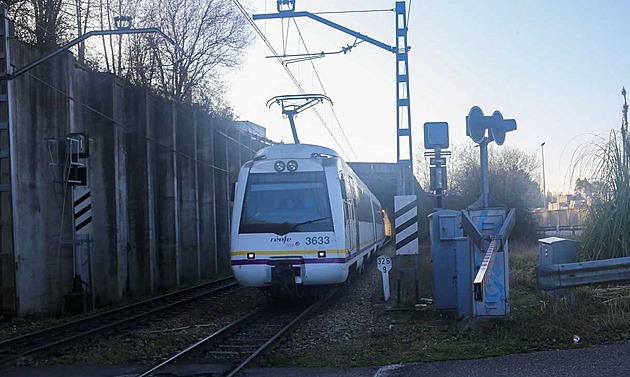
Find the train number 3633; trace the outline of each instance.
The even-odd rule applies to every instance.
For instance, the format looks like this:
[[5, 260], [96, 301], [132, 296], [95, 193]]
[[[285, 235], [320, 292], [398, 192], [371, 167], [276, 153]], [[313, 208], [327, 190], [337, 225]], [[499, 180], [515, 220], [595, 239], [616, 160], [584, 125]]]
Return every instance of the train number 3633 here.
[[316, 236], [312, 237], [306, 237], [305, 244], [308, 245], [318, 245], [329, 244], [330, 240], [329, 236]]

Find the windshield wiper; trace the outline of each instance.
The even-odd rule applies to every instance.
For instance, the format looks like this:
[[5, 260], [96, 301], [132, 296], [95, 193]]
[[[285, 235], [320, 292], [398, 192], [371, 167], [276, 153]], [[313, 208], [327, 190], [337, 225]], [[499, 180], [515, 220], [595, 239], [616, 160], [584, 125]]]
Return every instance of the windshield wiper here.
[[295, 230], [297, 230], [297, 228], [303, 225], [304, 225], [320, 221], [325, 220], [331, 219], [330, 215], [326, 217], [324, 217], [316, 219], [306, 221], [294, 224], [291, 224], [291, 228]]
[[240, 230], [241, 232], [248, 233], [260, 233], [267, 232], [274, 233], [281, 236], [293, 231], [297, 231], [300, 226], [320, 221], [331, 219], [331, 215], [326, 217], [319, 218], [293, 224], [288, 222], [276, 223], [269, 223], [265, 222], [242, 224]]

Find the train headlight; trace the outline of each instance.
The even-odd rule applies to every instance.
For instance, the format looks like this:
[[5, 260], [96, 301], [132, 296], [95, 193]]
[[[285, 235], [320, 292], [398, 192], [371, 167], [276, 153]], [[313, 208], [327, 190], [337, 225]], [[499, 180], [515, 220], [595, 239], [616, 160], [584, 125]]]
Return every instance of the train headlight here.
[[285, 169], [285, 163], [282, 161], [276, 161], [274, 164], [274, 169], [278, 172], [283, 172]]
[[255, 259], [255, 253], [253, 252], [248, 252], [247, 255], [247, 259]]
[[326, 256], [326, 251], [318, 251], [318, 257], [321, 258], [325, 258]]
[[298, 164], [295, 160], [291, 160], [289, 161], [288, 161], [286, 166], [288, 171], [293, 172], [295, 172], [298, 168]]

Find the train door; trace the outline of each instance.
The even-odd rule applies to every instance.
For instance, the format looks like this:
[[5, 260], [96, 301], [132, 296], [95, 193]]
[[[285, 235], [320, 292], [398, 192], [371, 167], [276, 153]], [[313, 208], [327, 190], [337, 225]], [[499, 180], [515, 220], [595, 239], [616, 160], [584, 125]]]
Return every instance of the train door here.
[[354, 238], [353, 232], [353, 228], [351, 225], [352, 212], [350, 203], [351, 203], [348, 193], [350, 192], [348, 183], [347, 182], [343, 175], [341, 175], [340, 180], [340, 184], [342, 196], [344, 219], [345, 246], [348, 252], [352, 249], [352, 241]]
[[374, 241], [375, 243], [378, 239], [377, 224], [377, 220], [376, 216], [380, 216], [380, 214], [376, 212], [376, 207], [370, 196], [370, 205], [372, 217], [373, 242]]
[[360, 247], [360, 225], [359, 220], [356, 215], [357, 211], [357, 203], [356, 198], [353, 202], [354, 206], [354, 210], [355, 218], [354, 216], [355, 236], [355, 251], [359, 251]]
[[360, 199], [359, 194], [359, 190], [358, 186], [352, 177], [349, 178], [351, 183], [353, 196], [351, 205], [353, 214], [351, 226], [354, 228], [354, 242], [353, 249], [358, 252], [360, 248], [360, 225], [358, 215], [358, 202]]
[[357, 239], [358, 241], [358, 222], [356, 216], [356, 202], [355, 187], [350, 176], [346, 176], [346, 179], [342, 178], [341, 181], [345, 220], [345, 239], [348, 252], [355, 250], [358, 246]]
[[346, 204], [348, 211], [348, 226], [347, 239], [348, 251], [355, 251], [357, 246], [357, 241], [358, 235], [357, 228], [356, 211], [355, 200], [351, 199], [346, 200]]

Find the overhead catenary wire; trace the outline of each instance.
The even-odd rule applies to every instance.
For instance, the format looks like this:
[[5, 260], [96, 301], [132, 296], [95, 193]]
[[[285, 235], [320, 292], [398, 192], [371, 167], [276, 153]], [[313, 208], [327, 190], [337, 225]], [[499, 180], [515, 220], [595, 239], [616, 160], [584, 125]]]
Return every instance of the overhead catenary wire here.
[[[238, 0], [233, 0], [235, 4], [240, 11], [256, 32], [264, 42], [272, 53], [276, 56], [277, 61], [281, 64], [285, 71], [302, 94], [306, 94], [300, 83], [290, 69], [284, 65], [282, 60], [277, 52], [260, 29], [249, 15], [245, 9]], [[347, 158], [348, 154], [339, 142], [330, 129], [318, 110], [314, 107], [313, 109], [322, 124], [330, 135], [333, 140], [337, 145], [345, 156]]]
[[[233, 0], [234, 3], [245, 18], [269, 49], [298, 89], [302, 94], [306, 94], [300, 83], [296, 78], [289, 68], [282, 64], [282, 59], [278, 56], [280, 56], [263, 33], [238, 0]], [[314, 107], [313, 110], [333, 140], [340, 149], [340, 151], [345, 157], [347, 160], [348, 154], [337, 139], [323, 118], [320, 112]]]
[[[344, 139], [348, 145], [350, 149], [356, 160], [359, 160], [357, 155], [348, 139], [346, 134], [343, 128], [340, 123], [339, 119], [334, 109], [331, 104], [330, 108], [335, 119], [342, 133]], [[310, 62], [316, 77], [325, 95], [328, 96], [328, 95], [323, 83], [314, 63], [312, 58], [307, 60], [311, 61]], [[306, 53], [310, 55], [310, 52], [307, 46], [300, 29], [294, 17], [293, 19], [294, 23], [300, 39], [305, 49]]]

